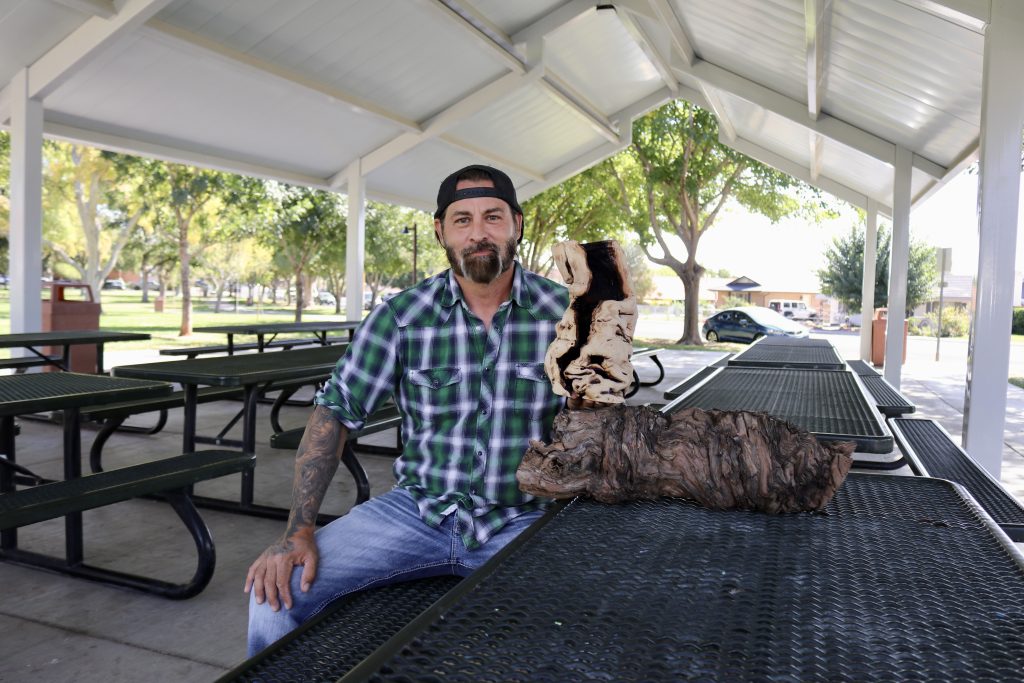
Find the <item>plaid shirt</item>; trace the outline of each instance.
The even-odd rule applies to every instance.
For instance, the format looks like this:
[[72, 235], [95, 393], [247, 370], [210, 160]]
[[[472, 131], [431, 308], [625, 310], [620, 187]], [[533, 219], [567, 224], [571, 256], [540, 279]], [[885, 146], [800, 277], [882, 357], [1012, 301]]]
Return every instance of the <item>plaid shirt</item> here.
[[405, 487], [415, 499], [424, 522], [436, 528], [447, 515], [456, 512], [462, 539], [468, 549], [480, 546], [514, 517], [542, 506], [544, 502], [520, 491], [514, 475], [530, 439], [549, 440], [552, 421], [563, 401], [553, 393], [542, 362], [568, 301], [566, 288], [525, 270], [516, 262], [511, 298], [499, 307], [488, 330], [468, 308], [455, 277], [447, 270], [375, 307], [361, 325], [329, 381], [316, 396], [316, 404], [328, 407], [349, 430], [359, 430], [371, 413], [393, 394], [402, 414], [403, 452], [394, 465], [398, 486]]

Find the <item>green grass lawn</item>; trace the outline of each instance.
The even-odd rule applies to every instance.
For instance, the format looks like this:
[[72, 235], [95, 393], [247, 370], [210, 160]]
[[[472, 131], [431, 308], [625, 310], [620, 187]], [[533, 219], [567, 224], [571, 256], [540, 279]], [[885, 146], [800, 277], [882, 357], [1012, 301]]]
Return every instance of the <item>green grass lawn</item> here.
[[1024, 377], [1012, 377], [1008, 379], [1010, 383], [1020, 388], [1024, 389]]
[[[150, 303], [141, 303], [141, 291], [127, 290], [107, 290], [103, 292], [100, 328], [118, 331], [150, 333], [152, 339], [148, 341], [118, 342], [117, 349], [167, 348], [225, 343], [225, 335], [217, 333], [195, 333], [187, 337], [179, 336], [181, 320], [181, 304], [178, 298], [167, 298], [163, 313], [154, 312], [154, 294], [150, 293]], [[292, 322], [295, 318], [294, 308], [283, 304], [245, 307], [243, 301], [239, 301], [239, 310], [234, 312], [232, 300], [222, 301], [220, 313], [214, 313], [214, 300], [193, 297], [192, 327], [260, 322]], [[344, 312], [335, 315], [334, 306], [314, 306], [303, 312], [303, 321], [344, 319]], [[9, 290], [0, 290], [0, 333], [8, 333], [10, 329]]]

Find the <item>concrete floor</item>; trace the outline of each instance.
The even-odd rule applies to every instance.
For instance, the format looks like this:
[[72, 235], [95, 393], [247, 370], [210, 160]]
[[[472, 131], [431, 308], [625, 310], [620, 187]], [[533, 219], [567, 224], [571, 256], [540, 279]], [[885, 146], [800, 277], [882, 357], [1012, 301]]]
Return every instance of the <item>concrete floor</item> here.
[[[204, 510], [203, 515], [216, 541], [217, 567], [212, 583], [196, 598], [173, 601], [28, 568], [0, 563], [0, 584], [6, 588], [0, 611], [0, 681], [211, 681], [244, 659], [247, 599], [241, 588], [248, 565], [283, 529], [283, 522]], [[182, 525], [166, 503], [134, 500], [84, 513], [88, 563], [156, 575], [169, 580], [185, 581], [194, 569], [194, 548]], [[963, 355], [952, 342], [945, 346], [943, 363], [934, 363], [934, 340], [912, 340], [902, 390], [918, 407], [918, 416], [938, 418], [953, 434], [959, 434], [963, 395]], [[288, 506], [293, 453], [269, 448], [270, 421], [263, 419], [259, 426], [256, 500], [262, 503]], [[107, 467], [179, 453], [182, 418], [178, 412], [159, 435], [117, 434], [109, 441], [105, 450]], [[44, 422], [23, 420], [17, 461], [46, 476], [61, 475], [60, 428]], [[1003, 480], [1018, 497], [1024, 496], [1024, 391], [1010, 386]], [[631, 403], [664, 402], [660, 392], [720, 356], [712, 352], [663, 352], [667, 377], [658, 387], [642, 390]], [[63, 522], [58, 520], [19, 530], [21, 547], [60, 554], [63, 544]], [[202, 405], [200, 413], [200, 433], [215, 433], [240, 406], [233, 401]], [[355, 494], [346, 471], [340, 469], [323, 510], [337, 514], [348, 510]], [[392, 487], [391, 458], [362, 455], [375, 495]], [[199, 493], [227, 496], [238, 495], [238, 475], [199, 485]], [[846, 358], [856, 357], [857, 342], [854, 334], [827, 333]], [[284, 410], [281, 421], [287, 426], [301, 426], [310, 409], [297, 407]], [[109, 365], [150, 360], [141, 352], [109, 355]], [[641, 376], [651, 377], [649, 360], [637, 363]], [[394, 443], [394, 433], [374, 435], [378, 442]], [[1024, 376], [1024, 359], [1015, 357], [1016, 374]], [[87, 449], [95, 433], [83, 432], [83, 447]], [[139, 416], [134, 422], [151, 424], [154, 416]], [[261, 406], [261, 417], [269, 413], [269, 406]]]

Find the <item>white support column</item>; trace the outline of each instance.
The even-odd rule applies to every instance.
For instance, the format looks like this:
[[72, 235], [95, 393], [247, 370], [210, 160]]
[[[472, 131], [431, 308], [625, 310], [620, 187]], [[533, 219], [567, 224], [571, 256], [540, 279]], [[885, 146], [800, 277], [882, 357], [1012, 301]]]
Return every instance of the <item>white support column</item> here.
[[867, 205], [866, 227], [863, 260], [862, 281], [861, 312], [860, 347], [860, 358], [865, 361], [871, 361], [871, 344], [874, 309], [874, 294], [876, 275], [878, 202], [868, 198]]
[[41, 271], [42, 209], [41, 205], [43, 108], [41, 102], [28, 97], [28, 70], [22, 68], [11, 81], [12, 90], [10, 164], [10, 223], [9, 246], [10, 329], [12, 333], [40, 331], [41, 327]]
[[905, 343], [904, 332], [909, 264], [909, 243], [911, 196], [911, 176], [913, 168], [913, 153], [907, 148], [896, 145], [894, 171], [893, 220], [890, 250], [890, 266], [888, 294], [884, 378], [898, 390], [901, 382], [901, 369]]
[[361, 160], [357, 159], [349, 166], [347, 184], [348, 204], [346, 258], [346, 316], [348, 320], [358, 320], [362, 318], [365, 245], [365, 192], [364, 179], [361, 172]]
[[987, 27], [984, 55], [978, 203], [979, 217], [979, 256], [974, 320], [969, 341], [962, 446], [989, 472], [998, 478], [1002, 463], [1010, 342], [1008, 331], [1010, 326], [1019, 198], [1021, 136], [1024, 125], [1024, 92], [1019, 85], [1020, 66], [1024, 61], [1024, 7], [1016, 0], [992, 0], [991, 21]]

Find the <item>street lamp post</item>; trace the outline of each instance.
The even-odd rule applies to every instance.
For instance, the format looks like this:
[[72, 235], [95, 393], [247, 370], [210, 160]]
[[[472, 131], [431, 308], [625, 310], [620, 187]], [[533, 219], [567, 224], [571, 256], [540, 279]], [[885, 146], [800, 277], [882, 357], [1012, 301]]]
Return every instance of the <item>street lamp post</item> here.
[[417, 254], [418, 250], [417, 239], [417, 225], [415, 222], [411, 228], [407, 227], [402, 231], [406, 234], [412, 233], [413, 237], [413, 246], [412, 287], [417, 283]]

